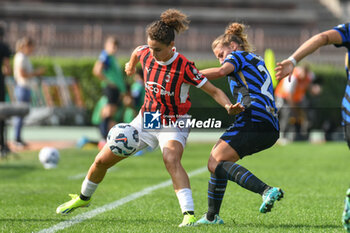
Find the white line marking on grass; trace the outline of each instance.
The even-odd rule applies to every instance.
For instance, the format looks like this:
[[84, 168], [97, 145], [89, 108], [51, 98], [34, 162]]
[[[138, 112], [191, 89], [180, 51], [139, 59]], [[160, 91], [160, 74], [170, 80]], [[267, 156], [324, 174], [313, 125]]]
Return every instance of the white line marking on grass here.
[[[38, 233], [53, 233], [64, 229], [94, 217], [105, 212], [116, 208], [131, 201], [132, 201], [149, 194], [154, 191], [171, 185], [173, 181], [169, 180], [166, 181], [153, 186], [148, 187], [138, 192], [133, 193], [123, 198], [89, 211], [82, 214], [77, 215], [69, 220], [63, 221], [49, 228], [44, 229], [39, 231]], [[207, 167], [203, 167], [188, 173], [189, 177], [197, 175], [207, 171]]]
[[[68, 179], [71, 180], [76, 180], [81, 179], [86, 177], [87, 173], [88, 172], [83, 172], [85, 173], [80, 173], [72, 176], [68, 176]], [[108, 169], [107, 172], [107, 173], [110, 172], [118, 170], [118, 167], [112, 167]]]

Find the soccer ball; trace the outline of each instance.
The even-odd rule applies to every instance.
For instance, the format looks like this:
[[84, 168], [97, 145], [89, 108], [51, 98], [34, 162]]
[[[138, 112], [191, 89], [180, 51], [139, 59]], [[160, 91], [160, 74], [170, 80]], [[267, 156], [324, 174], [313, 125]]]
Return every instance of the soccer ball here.
[[139, 134], [138, 130], [129, 124], [123, 123], [119, 123], [112, 127], [109, 132], [107, 138], [107, 144], [112, 152], [117, 155], [124, 157], [127, 157], [135, 153], [139, 146], [140, 145]]
[[52, 147], [44, 147], [40, 150], [39, 155], [39, 159], [45, 169], [51, 169], [56, 168], [59, 161], [59, 153], [57, 149]]

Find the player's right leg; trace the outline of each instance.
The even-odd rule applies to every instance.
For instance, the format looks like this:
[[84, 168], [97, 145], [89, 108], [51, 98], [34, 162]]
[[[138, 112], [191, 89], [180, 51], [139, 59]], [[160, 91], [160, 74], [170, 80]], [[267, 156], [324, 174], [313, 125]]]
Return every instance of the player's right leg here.
[[76, 208], [89, 206], [91, 201], [91, 197], [97, 188], [98, 184], [102, 181], [107, 171], [107, 169], [111, 167], [126, 157], [115, 156], [106, 144], [101, 151], [97, 155], [94, 162], [90, 168], [86, 177], [82, 184], [81, 191], [80, 195], [74, 194], [70, 194], [71, 200], [62, 204], [56, 209], [56, 213], [65, 215], [70, 213], [76, 209]]

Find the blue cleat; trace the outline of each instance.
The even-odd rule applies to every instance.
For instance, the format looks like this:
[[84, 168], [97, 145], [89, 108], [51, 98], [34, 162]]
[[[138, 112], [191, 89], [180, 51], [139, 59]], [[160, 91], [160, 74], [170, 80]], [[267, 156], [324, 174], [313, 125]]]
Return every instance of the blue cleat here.
[[263, 198], [263, 202], [260, 207], [259, 210], [261, 213], [265, 213], [270, 212], [275, 202], [275, 201], [279, 201], [284, 196], [284, 192], [279, 188], [274, 187], [272, 188], [271, 188], [264, 193], [262, 197]]
[[350, 233], [350, 187], [347, 191], [345, 201], [344, 211], [342, 217], [342, 222], [345, 229], [349, 233]]
[[202, 225], [218, 224], [224, 224], [224, 222], [220, 217], [220, 216], [216, 214], [214, 220], [212, 221], [208, 220], [206, 216], [206, 214], [204, 214], [201, 219], [198, 220], [195, 224], [195, 226]]

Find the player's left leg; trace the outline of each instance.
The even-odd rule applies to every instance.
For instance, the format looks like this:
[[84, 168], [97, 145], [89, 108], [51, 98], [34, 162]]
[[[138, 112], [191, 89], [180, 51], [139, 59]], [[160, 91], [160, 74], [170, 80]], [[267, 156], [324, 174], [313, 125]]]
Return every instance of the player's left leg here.
[[233, 147], [221, 139], [220, 139], [213, 149], [208, 162], [208, 168], [211, 173], [211, 179], [208, 186], [208, 213], [200, 219], [196, 224], [211, 224], [215, 222], [222, 225], [223, 221], [219, 217], [219, 213], [226, 187], [227, 179], [237, 183], [242, 187], [246, 189], [259, 194], [263, 196], [263, 203], [260, 208], [260, 212], [265, 213], [270, 211], [275, 201], [280, 200], [283, 196], [283, 191], [278, 188], [272, 188], [259, 179], [247, 169], [242, 166], [234, 163], [240, 159], [239, 155]]
[[178, 141], [174, 140], [170, 140], [162, 146], [163, 156], [163, 160], [166, 167], [171, 177], [173, 183], [173, 187], [176, 193], [182, 212], [184, 216], [183, 222], [178, 226], [180, 227], [189, 226], [193, 226], [196, 220], [194, 214], [194, 206], [190, 184], [188, 176], [181, 163], [181, 159], [183, 151], [183, 145]]

